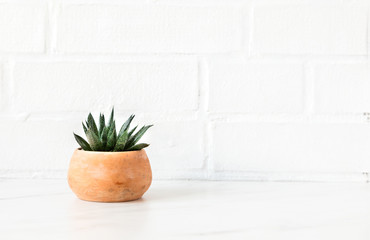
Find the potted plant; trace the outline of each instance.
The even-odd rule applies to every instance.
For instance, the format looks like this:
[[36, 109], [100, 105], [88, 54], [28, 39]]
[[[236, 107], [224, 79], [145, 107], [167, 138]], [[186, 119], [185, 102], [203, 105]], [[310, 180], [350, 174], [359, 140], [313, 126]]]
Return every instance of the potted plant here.
[[152, 180], [152, 174], [150, 164], [144, 148], [150, 145], [145, 143], [137, 143], [144, 134], [152, 125], [144, 126], [135, 133], [137, 126], [130, 130], [130, 125], [135, 115], [131, 115], [122, 126], [117, 134], [114, 116], [114, 109], [112, 109], [109, 121], [105, 124], [105, 116], [100, 114], [98, 127], [91, 113], [89, 114], [86, 122], [82, 124], [87, 140], [74, 133], [75, 138], [80, 147], [75, 150], [71, 159], [68, 172], [68, 183], [73, 192], [82, 200], [102, 202], [118, 202], [135, 200], [141, 198], [144, 193], [148, 190]]

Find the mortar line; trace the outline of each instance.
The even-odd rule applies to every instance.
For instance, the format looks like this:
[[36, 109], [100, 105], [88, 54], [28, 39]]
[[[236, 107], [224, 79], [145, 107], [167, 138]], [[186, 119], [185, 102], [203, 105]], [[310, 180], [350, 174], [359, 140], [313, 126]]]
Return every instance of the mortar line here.
[[202, 137], [203, 139], [203, 146], [204, 160], [202, 169], [205, 173], [207, 179], [209, 179], [211, 162], [210, 161], [210, 148], [209, 125], [208, 106], [209, 91], [208, 74], [208, 68], [206, 59], [203, 57], [198, 57], [198, 75], [199, 81], [198, 79], [199, 85], [199, 119], [202, 125], [203, 129]]
[[51, 24], [50, 17], [51, 19], [51, 10], [52, 2], [48, 1], [46, 4], [46, 10], [44, 20], [44, 54], [49, 54], [50, 52], [50, 40]]
[[255, 55], [254, 44], [254, 4], [255, 4], [254, 0], [247, 6], [248, 8], [247, 13], [248, 11], [248, 23], [246, 23], [246, 26], [243, 26], [243, 30], [246, 31], [245, 29], [247, 29], [248, 34], [248, 57], [251, 57]]
[[56, 44], [57, 24], [57, 13], [60, 7], [60, 5], [59, 1], [49, 1], [48, 4], [48, 26], [47, 45], [47, 55], [51, 55], [54, 53], [55, 53]]

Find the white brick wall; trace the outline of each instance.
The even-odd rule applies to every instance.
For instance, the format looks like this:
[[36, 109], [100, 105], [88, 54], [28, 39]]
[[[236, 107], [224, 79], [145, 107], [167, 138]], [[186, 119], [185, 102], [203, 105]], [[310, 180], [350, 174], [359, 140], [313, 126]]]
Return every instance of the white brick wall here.
[[209, 104], [210, 111], [215, 112], [238, 113], [242, 112], [265, 113], [298, 113], [303, 112], [303, 64], [291, 63], [247, 63], [240, 60], [233, 60], [225, 62], [210, 63], [209, 74], [210, 83]]
[[255, 39], [256, 51], [260, 53], [275, 54], [317, 54], [340, 55], [344, 54], [363, 55], [367, 55], [367, 45], [366, 41], [367, 37], [367, 13], [368, 11], [366, 7], [341, 6], [312, 6], [308, 5], [296, 6], [277, 6], [271, 5], [267, 6], [256, 7], [255, 12]]
[[[323, 124], [309, 123], [228, 123], [216, 123], [214, 129], [214, 143], [212, 151], [212, 157], [214, 160], [214, 169], [217, 171], [242, 171], [295, 172], [368, 172], [370, 169], [370, 137], [370, 124], [327, 123]], [[225, 139], [231, 139], [234, 141], [225, 141]]]
[[201, 52], [221, 52], [236, 51], [241, 49], [242, 18], [241, 11], [235, 7], [172, 6], [168, 5], [131, 6], [89, 5], [63, 5], [58, 16], [58, 26], [57, 51], [72, 53], [79, 52], [96, 53], [134, 53], [171, 52], [178, 53]]
[[63, 120], [32, 120], [24, 121], [20, 120], [0, 119], [0, 129], [1, 133], [0, 138], [0, 143], [2, 147], [2, 151], [0, 151], [0, 169], [11, 170], [49, 170], [66, 169], [68, 166], [68, 160], [70, 157], [70, 153], [64, 150], [65, 148], [74, 149], [75, 145], [71, 139], [71, 134], [64, 134], [75, 128], [79, 128], [81, 123], [79, 121]]
[[72, 135], [73, 130], [81, 134], [81, 122], [89, 112], [107, 111], [114, 104], [120, 123], [131, 113], [137, 114], [136, 124], [155, 123], [144, 139], [151, 144], [147, 151], [152, 163], [155, 178], [278, 180], [370, 181], [370, 81], [369, 42], [370, 1], [247, 0], [155, 1], [80, 0], [76, 1], [40, 0], [0, 2], [0, 178], [13, 177], [65, 177], [70, 156], [77, 146]]
[[167, 121], [165, 122], [154, 122], [155, 126], [151, 130], [143, 141], [152, 142], [151, 147], [146, 150], [151, 157], [152, 168], [155, 170], [171, 170], [176, 171], [183, 170], [202, 169], [204, 162], [204, 139], [202, 127], [203, 127], [201, 123], [197, 121], [188, 121], [184, 122], [180, 121], [176, 122]]
[[370, 66], [368, 62], [362, 62], [360, 63], [350, 63], [345, 64], [341, 63], [337, 64], [320, 64], [315, 69], [315, 104], [317, 112], [326, 113], [357, 113], [370, 112], [370, 96], [369, 92], [370, 86]]
[[5, 84], [3, 80], [3, 66], [0, 62], [0, 111], [3, 111], [4, 109], [5, 96], [4, 95], [5, 91], [4, 87], [5, 89]]
[[[196, 110], [198, 104], [197, 61], [193, 60], [181, 61], [176, 60], [127, 62], [111, 63], [107, 62], [101, 63], [73, 62], [39, 62], [15, 63], [13, 76], [14, 82], [14, 106], [17, 111], [36, 112], [60, 112], [94, 110], [104, 104], [114, 105], [119, 109], [136, 111], [141, 110], [153, 111], [158, 110], [178, 110]], [[37, 90], [37, 94], [29, 89]]]
[[1, 35], [0, 40], [0, 52], [19, 52], [40, 53], [45, 50], [45, 41], [46, 9], [46, 5], [32, 4], [14, 4], [0, 3], [0, 31]]

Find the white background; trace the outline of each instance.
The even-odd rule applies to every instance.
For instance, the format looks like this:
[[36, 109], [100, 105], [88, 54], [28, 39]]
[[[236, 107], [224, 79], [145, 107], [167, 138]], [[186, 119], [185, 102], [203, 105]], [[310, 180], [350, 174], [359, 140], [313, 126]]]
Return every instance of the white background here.
[[353, 0], [331, 1], [276, 0], [244, 1], [213, 0], [193, 1], [179, 0], [137, 1], [122, 0], [32, 1], [0, 1], [0, 177], [64, 178], [72, 152], [78, 146], [71, 132], [82, 133], [81, 122], [91, 110], [96, 116], [101, 111], [108, 113], [114, 104], [120, 125], [132, 112], [137, 115], [137, 124], [155, 124], [145, 138], [152, 145], [147, 149], [155, 179], [222, 179], [345, 181], [367, 181], [370, 167], [370, 126], [367, 114], [370, 110], [369, 25], [370, 1]]

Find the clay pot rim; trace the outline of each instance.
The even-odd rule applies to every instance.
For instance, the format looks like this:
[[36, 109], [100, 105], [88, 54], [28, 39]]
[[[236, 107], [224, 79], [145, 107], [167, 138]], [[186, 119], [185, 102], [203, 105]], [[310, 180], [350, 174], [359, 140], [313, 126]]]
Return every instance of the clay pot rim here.
[[137, 154], [137, 153], [145, 151], [144, 149], [131, 151], [123, 151], [117, 152], [101, 151], [86, 151], [81, 148], [77, 148], [75, 151], [83, 152], [89, 154], [107, 154], [111, 155], [128, 154]]

